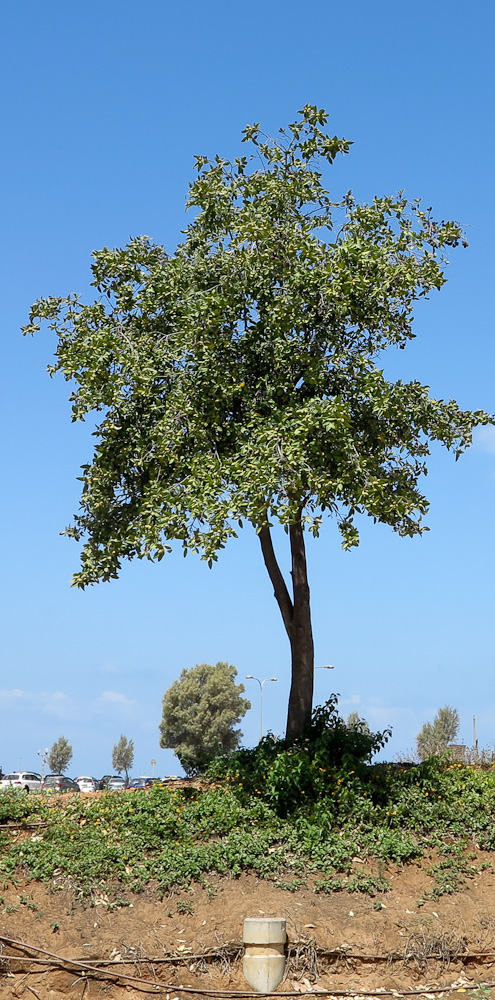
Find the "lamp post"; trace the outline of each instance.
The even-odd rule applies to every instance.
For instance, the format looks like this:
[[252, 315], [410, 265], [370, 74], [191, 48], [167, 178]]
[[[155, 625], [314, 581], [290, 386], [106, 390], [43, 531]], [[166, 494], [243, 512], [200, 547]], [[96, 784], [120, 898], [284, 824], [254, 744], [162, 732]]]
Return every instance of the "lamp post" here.
[[46, 764], [49, 753], [49, 748], [45, 748], [44, 750], [38, 750], [38, 755], [41, 756], [41, 776], [44, 781]]
[[262, 680], [252, 675], [246, 675], [246, 679], [253, 679], [257, 681], [260, 687], [260, 742], [263, 737], [263, 688], [264, 684], [268, 681], [276, 682], [278, 679], [275, 677], [266, 678]]

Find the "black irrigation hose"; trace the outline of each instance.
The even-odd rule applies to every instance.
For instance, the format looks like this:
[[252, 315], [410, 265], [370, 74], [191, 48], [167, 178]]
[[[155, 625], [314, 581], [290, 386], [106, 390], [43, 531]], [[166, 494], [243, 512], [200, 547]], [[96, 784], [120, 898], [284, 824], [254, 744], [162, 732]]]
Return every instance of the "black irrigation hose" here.
[[[131, 956], [122, 959], [67, 959], [71, 962], [99, 962], [103, 964], [135, 964], [139, 963], [160, 964], [179, 964], [216, 958], [221, 959], [227, 956], [236, 956], [243, 950], [244, 946], [242, 942], [232, 942], [219, 948], [209, 949], [197, 954], [189, 952], [181, 954], [172, 954], [164, 956]], [[446, 961], [441, 953], [430, 953], [424, 956], [412, 951], [408, 953], [401, 953], [375, 954], [371, 955], [351, 952], [345, 947], [330, 949], [316, 948], [317, 957], [335, 959], [350, 959], [369, 963], [378, 962], [409, 961], [415, 958]], [[495, 959], [495, 951], [488, 952], [465, 952], [453, 953], [447, 957], [447, 961], [477, 961], [481, 959]], [[13, 945], [17, 944], [24, 948], [43, 951], [25, 943], [0, 935], [0, 940]], [[311, 943], [304, 940], [294, 942], [288, 949], [288, 956], [297, 955], [297, 945], [305, 946]], [[15, 956], [7, 956], [13, 960], [23, 960]], [[45, 954], [52, 955], [51, 951]]]
[[[68, 965], [75, 971], [89, 972], [95, 977], [121, 981], [131, 984], [142, 992], [179, 992], [183, 994], [214, 997], [239, 998], [254, 998], [259, 997], [300, 998], [306, 996], [317, 997], [388, 997], [403, 998], [435, 994], [452, 995], [458, 992], [467, 993], [466, 987], [430, 987], [402, 991], [381, 989], [357, 991], [347, 990], [312, 990], [304, 993], [298, 991], [261, 993], [252, 991], [226, 990], [219, 990], [162, 984], [117, 972], [112, 973], [101, 967], [88, 964], [79, 960], [67, 958], [21, 941], [0, 935], [0, 940], [9, 946], [31, 951], [47, 956], [58, 966], [64, 968]], [[489, 989], [495, 988], [495, 982], [473, 983], [473, 988], [483, 987]], [[7, 962], [11, 956], [3, 956]], [[143, 989], [151, 986], [151, 990]]]
[[[116, 959], [66, 959], [72, 963], [80, 961], [87, 965], [109, 966], [128, 965], [155, 965], [166, 964], [179, 965], [188, 962], [206, 961], [213, 956], [222, 959], [222, 955], [197, 954], [197, 955], [158, 957], [145, 957], [139, 956]], [[471, 956], [462, 955], [445, 960], [441, 955], [430, 955], [424, 958], [415, 953], [408, 955], [382, 956], [342, 955], [344, 959], [358, 960], [371, 964], [375, 962], [399, 962], [406, 963], [417, 960], [422, 964], [428, 961], [441, 961], [445, 964], [463, 960], [467, 962], [473, 962], [479, 958], [493, 958], [493, 955]], [[26, 956], [0, 956], [0, 960], [7, 957], [9, 961], [26, 961]], [[29, 960], [38, 964], [50, 964], [50, 959], [39, 959], [33, 956], [29, 956]]]

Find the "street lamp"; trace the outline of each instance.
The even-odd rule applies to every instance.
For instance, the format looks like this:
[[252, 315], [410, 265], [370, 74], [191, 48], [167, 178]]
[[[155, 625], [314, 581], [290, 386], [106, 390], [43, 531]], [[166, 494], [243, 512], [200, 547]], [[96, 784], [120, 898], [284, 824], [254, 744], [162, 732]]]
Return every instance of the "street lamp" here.
[[45, 771], [47, 759], [49, 754], [49, 748], [45, 748], [44, 750], [38, 750], [38, 755], [41, 756], [41, 768], [42, 780], [45, 776]]
[[276, 682], [278, 680], [276, 677], [266, 678], [262, 680], [252, 675], [246, 675], [246, 679], [252, 679], [256, 680], [259, 684], [260, 688], [260, 742], [263, 737], [263, 688], [264, 684], [268, 681]]

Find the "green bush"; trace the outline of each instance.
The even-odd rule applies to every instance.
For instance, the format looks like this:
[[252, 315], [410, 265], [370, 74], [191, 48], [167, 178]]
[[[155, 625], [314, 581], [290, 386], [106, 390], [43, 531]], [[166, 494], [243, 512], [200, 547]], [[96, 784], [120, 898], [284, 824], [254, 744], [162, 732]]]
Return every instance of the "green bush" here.
[[281, 816], [287, 816], [292, 810], [300, 808], [302, 802], [316, 801], [329, 795], [339, 781], [340, 770], [351, 774], [383, 747], [392, 733], [389, 729], [377, 734], [358, 727], [348, 727], [337, 711], [337, 696], [333, 695], [324, 705], [314, 709], [311, 722], [301, 737], [291, 742], [268, 735], [252, 750], [243, 749], [213, 761], [207, 773], [212, 779], [230, 781], [241, 796], [259, 795]]

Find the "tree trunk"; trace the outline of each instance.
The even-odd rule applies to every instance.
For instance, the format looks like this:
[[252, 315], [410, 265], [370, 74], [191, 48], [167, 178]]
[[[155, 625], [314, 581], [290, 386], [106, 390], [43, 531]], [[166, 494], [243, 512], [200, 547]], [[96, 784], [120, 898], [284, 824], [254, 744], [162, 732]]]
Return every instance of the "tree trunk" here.
[[313, 699], [314, 673], [314, 647], [310, 609], [310, 592], [307, 575], [307, 568], [303, 528], [300, 519], [289, 527], [292, 562], [293, 610], [293, 618], [290, 638], [292, 667], [292, 679], [289, 699], [286, 738], [291, 740], [299, 736], [311, 719]]
[[292, 740], [300, 736], [311, 719], [313, 696], [314, 670], [314, 648], [310, 610], [310, 593], [307, 576], [307, 568], [304, 539], [301, 517], [289, 526], [292, 566], [291, 571], [293, 596], [291, 597], [277, 562], [268, 525], [261, 529], [259, 535], [264, 561], [274, 588], [274, 594], [280, 609], [285, 628], [290, 642], [292, 675], [287, 721], [286, 738]]

